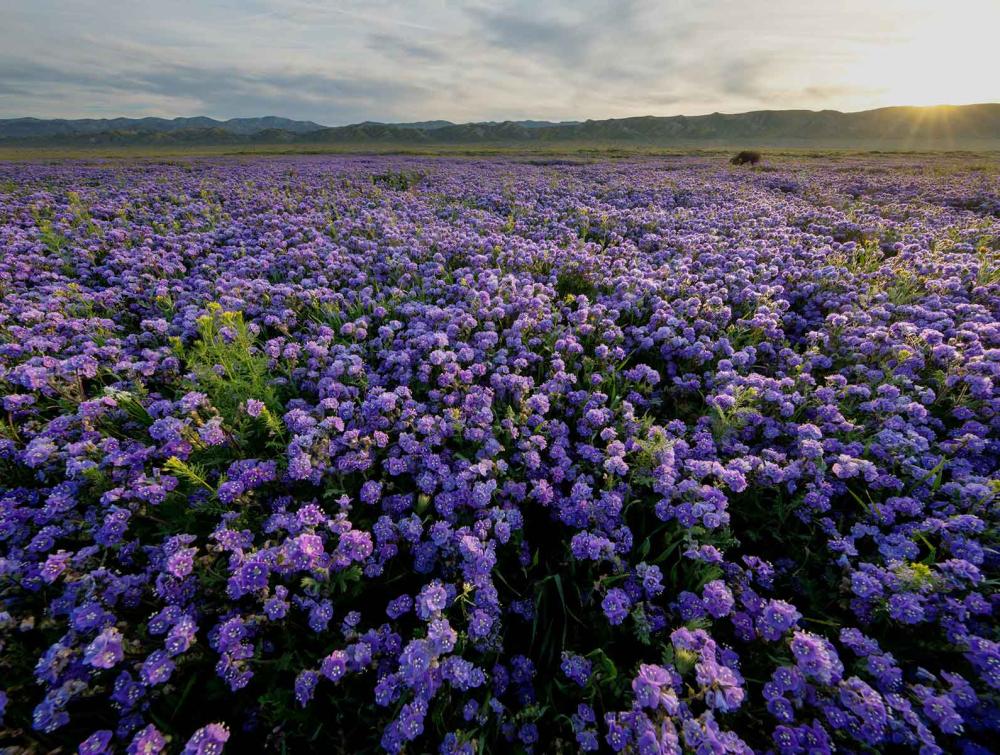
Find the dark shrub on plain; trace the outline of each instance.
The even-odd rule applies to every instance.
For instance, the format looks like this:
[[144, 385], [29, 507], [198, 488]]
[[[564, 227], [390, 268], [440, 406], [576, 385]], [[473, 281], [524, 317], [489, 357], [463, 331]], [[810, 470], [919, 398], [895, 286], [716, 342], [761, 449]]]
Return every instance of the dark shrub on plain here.
[[761, 160], [761, 152], [750, 150], [744, 150], [735, 155], [730, 161], [731, 164], [739, 166], [744, 165], [757, 165]]

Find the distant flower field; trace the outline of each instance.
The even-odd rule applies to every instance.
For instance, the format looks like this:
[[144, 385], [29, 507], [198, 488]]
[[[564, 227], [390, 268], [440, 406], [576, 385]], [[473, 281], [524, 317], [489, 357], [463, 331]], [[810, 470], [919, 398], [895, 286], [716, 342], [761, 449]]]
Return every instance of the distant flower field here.
[[761, 168], [733, 167], [724, 157], [595, 162], [304, 157], [245, 160], [0, 164], [0, 747], [83, 752], [587, 752], [670, 753], [882, 751], [989, 753], [1000, 736], [1000, 640], [997, 612], [1000, 469], [1000, 176], [988, 166], [900, 157], [790, 160]]

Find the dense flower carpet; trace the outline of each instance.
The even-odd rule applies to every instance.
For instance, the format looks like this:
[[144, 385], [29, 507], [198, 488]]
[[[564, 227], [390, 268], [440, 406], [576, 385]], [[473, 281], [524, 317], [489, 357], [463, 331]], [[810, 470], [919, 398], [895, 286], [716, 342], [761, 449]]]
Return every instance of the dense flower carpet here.
[[0, 164], [0, 743], [33, 751], [126, 752], [578, 752], [990, 752], [1000, 736], [997, 536], [1000, 453], [1000, 180], [994, 166], [940, 157], [804, 157], [738, 169], [721, 157], [605, 161], [324, 157]]

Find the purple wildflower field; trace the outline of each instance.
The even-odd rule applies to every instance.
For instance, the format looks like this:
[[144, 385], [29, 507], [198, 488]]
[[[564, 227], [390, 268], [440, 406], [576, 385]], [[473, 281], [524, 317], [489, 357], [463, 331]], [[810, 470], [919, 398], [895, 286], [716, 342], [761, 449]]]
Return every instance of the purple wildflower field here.
[[38, 752], [430, 752], [822, 753], [879, 751], [989, 753], [1000, 735], [997, 516], [1000, 458], [1000, 175], [989, 166], [941, 158], [840, 156], [739, 169], [720, 156], [596, 161], [374, 157], [304, 157], [0, 164], [0, 716], [0, 743]]

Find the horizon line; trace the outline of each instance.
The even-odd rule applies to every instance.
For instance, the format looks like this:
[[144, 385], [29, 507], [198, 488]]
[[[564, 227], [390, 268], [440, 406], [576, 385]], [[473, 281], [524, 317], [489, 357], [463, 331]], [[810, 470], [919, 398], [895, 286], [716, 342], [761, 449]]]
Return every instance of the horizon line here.
[[834, 108], [765, 108], [734, 112], [718, 110], [704, 113], [657, 115], [651, 114], [628, 116], [612, 116], [596, 118], [563, 118], [556, 120], [531, 117], [482, 120], [455, 121], [445, 118], [421, 118], [395, 121], [368, 119], [333, 125], [324, 124], [311, 119], [271, 114], [262, 115], [225, 117], [200, 114], [190, 115], [144, 115], [74, 116], [40, 117], [31, 115], [0, 117], [0, 121], [34, 120], [39, 121], [94, 121], [155, 119], [170, 121], [185, 119], [205, 118], [223, 123], [235, 120], [249, 120], [275, 118], [302, 123], [312, 123], [323, 128], [340, 128], [368, 124], [375, 124], [393, 126], [440, 121], [455, 125], [470, 125], [488, 123], [515, 123], [527, 121], [556, 124], [575, 124], [599, 121], [627, 120], [643, 118], [697, 118], [718, 115], [747, 115], [757, 113], [781, 112], [840, 113], [846, 115], [896, 109], [915, 109], [919, 110], [952, 109], [991, 106], [1000, 106], [1000, 100], [959, 104], [941, 103], [925, 105], [899, 104], [852, 110], [841, 110]]

